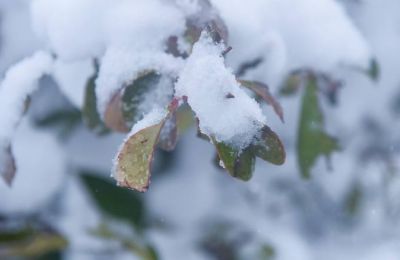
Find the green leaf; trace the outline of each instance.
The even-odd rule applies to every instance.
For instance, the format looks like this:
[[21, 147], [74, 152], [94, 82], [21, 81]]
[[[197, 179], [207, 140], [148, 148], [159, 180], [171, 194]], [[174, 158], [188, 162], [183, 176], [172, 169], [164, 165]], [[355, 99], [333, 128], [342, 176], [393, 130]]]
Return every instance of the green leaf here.
[[325, 133], [324, 128], [324, 118], [319, 105], [317, 80], [315, 76], [310, 74], [308, 77], [307, 85], [303, 96], [298, 135], [298, 141], [297, 145], [299, 166], [303, 177], [308, 178], [310, 177], [310, 171], [319, 156], [323, 155], [329, 158], [332, 152], [339, 149], [337, 141]]
[[105, 134], [109, 131], [101, 119], [97, 109], [97, 100], [95, 90], [96, 86], [95, 82], [97, 75], [98, 68], [96, 68], [96, 73], [91, 77], [89, 79], [87, 83], [83, 107], [82, 112], [83, 121], [89, 129], [93, 130], [96, 134]]
[[371, 59], [369, 68], [366, 72], [367, 74], [372, 80], [377, 81], [380, 77], [380, 67], [376, 59]]
[[223, 164], [223, 167], [229, 172], [231, 176], [246, 181], [250, 180], [252, 176], [254, 170], [255, 164], [255, 157], [251, 149], [247, 148], [241, 151], [230, 146], [222, 142], [219, 142], [212, 138], [212, 142], [213, 142], [217, 150], [218, 155]]
[[276, 165], [282, 165], [285, 161], [286, 155], [284, 147], [281, 141], [276, 133], [271, 130], [268, 126], [264, 126], [261, 131], [261, 138], [257, 139], [252, 146], [252, 149], [257, 157]]
[[295, 71], [291, 73], [290, 73], [282, 85], [280, 89], [279, 94], [283, 96], [292, 96], [297, 93], [301, 86], [303, 81], [303, 72], [301, 71]]
[[150, 176], [151, 174], [150, 169], [155, 147], [158, 141], [161, 130], [164, 124], [165, 120], [162, 120], [161, 122], [143, 129], [133, 135], [126, 140], [117, 156], [116, 162], [115, 177], [118, 181], [118, 185], [142, 192], [147, 191], [150, 181]]
[[269, 91], [269, 87], [265, 84], [257, 81], [237, 80], [243, 86], [253, 91], [259, 96], [268, 104], [273, 107], [274, 110], [282, 122], [284, 122], [284, 115], [283, 110], [280, 104]]
[[145, 72], [130, 84], [124, 88], [122, 96], [121, 105], [122, 112], [123, 118], [129, 128], [131, 128], [136, 121], [140, 119], [140, 116], [138, 112], [138, 107], [143, 100], [143, 95], [150, 90], [157, 86], [161, 79], [161, 75], [153, 71]]
[[104, 213], [115, 218], [127, 221], [137, 228], [142, 229], [145, 218], [145, 211], [143, 202], [140, 196], [134, 192], [124, 189], [119, 188], [109, 180], [95, 175], [91, 172], [83, 171], [80, 175], [81, 178], [91, 196], [95, 201], [98, 206]]

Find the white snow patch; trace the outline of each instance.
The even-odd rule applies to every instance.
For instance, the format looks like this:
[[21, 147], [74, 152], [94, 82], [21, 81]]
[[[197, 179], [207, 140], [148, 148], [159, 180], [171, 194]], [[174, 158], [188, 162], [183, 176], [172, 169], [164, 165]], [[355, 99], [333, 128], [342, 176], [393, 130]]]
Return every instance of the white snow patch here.
[[47, 52], [38, 51], [32, 56], [23, 60], [12, 67], [7, 71], [5, 77], [0, 85], [0, 148], [3, 148], [8, 145], [14, 133], [15, 128], [19, 122], [24, 110], [26, 97], [36, 90], [38, 81], [42, 76], [51, 72], [52, 66], [52, 58]]
[[99, 76], [96, 81], [96, 95], [98, 99], [98, 110], [100, 115], [103, 115], [107, 105], [115, 92], [138, 77], [142, 73], [150, 71], [155, 71], [161, 74], [176, 77], [183, 64], [183, 59], [173, 57], [173, 56], [160, 51], [134, 51], [126, 49], [116, 48], [109, 48], [102, 59], [99, 74]]
[[261, 127], [266, 121], [259, 105], [256, 101], [247, 95], [236, 80], [232, 72], [225, 67], [224, 60], [221, 54], [223, 47], [222, 45], [215, 45], [207, 35], [203, 33], [200, 40], [194, 45], [193, 52], [189, 58], [185, 67], [182, 72], [176, 85], [176, 96], [180, 97], [187, 96], [189, 104], [200, 121], [200, 130], [207, 135], [214, 136], [219, 141], [223, 141], [231, 144], [237, 147], [242, 148], [248, 145], [259, 131]]

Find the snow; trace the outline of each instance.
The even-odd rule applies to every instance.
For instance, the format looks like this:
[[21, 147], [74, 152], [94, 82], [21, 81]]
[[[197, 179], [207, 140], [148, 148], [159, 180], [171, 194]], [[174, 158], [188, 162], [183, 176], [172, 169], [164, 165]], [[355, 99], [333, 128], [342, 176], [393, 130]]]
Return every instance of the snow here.
[[219, 141], [225, 142], [239, 148], [243, 148], [250, 144], [254, 137], [266, 121], [257, 102], [246, 94], [240, 87], [231, 71], [225, 67], [223, 57], [220, 55], [223, 50], [223, 45], [215, 45], [207, 35], [203, 33], [200, 39], [193, 47], [193, 51], [179, 77], [176, 87], [176, 96], [179, 97], [187, 96], [189, 104], [200, 121], [200, 130], [204, 133], [210, 136], [214, 136]]
[[12, 144], [17, 166], [17, 173], [13, 183], [12, 187], [8, 187], [3, 181], [0, 181], [0, 212], [3, 214], [28, 214], [37, 213], [50, 203], [54, 197], [61, 192], [62, 186], [65, 179], [66, 165], [63, 149], [54, 136], [49, 135], [45, 132], [36, 129], [29, 123], [27, 119], [24, 119], [17, 131], [15, 138]]
[[144, 73], [151, 71], [155, 71], [161, 74], [172, 77], [176, 76], [183, 65], [183, 59], [173, 57], [173, 56], [160, 51], [135, 51], [117, 48], [109, 48], [101, 61], [99, 76], [96, 81], [96, 95], [98, 99], [98, 110], [101, 115], [103, 115], [107, 105], [115, 92], [131, 82]]
[[90, 59], [67, 62], [57, 59], [54, 65], [54, 70], [52, 75], [57, 83], [59, 88], [68, 99], [74, 105], [79, 109], [83, 107], [83, 105], [86, 89], [87, 83], [89, 79], [94, 73], [94, 68], [93, 63]]
[[16, 127], [21, 118], [25, 108], [25, 100], [30, 94], [36, 90], [38, 80], [43, 76], [50, 73], [52, 68], [52, 58], [48, 53], [39, 51], [32, 56], [23, 60], [10, 68], [6, 73], [4, 78], [0, 84], [0, 147], [2, 148], [8, 145]]
[[[307, 183], [298, 178], [295, 148], [300, 98], [280, 98], [286, 117], [286, 123], [282, 126], [266, 109], [269, 126], [284, 140], [287, 154], [286, 164], [278, 167], [258, 161], [253, 179], [248, 184], [234, 180], [211, 164], [215, 150], [209, 143], [193, 138], [195, 130], [181, 138], [176, 154], [167, 160], [173, 167], [153, 175], [152, 188], [145, 196], [150, 219], [156, 218], [173, 227], [176, 235], [154, 228], [144, 231], [163, 259], [180, 259], [183, 250], [188, 259], [207, 259], [198, 248], [198, 240], [205, 232], [204, 223], [218, 219], [244, 228], [256, 238], [249, 242], [255, 247], [260, 243], [271, 243], [280, 260], [294, 259], [399, 259], [399, 154], [397, 148], [389, 149], [394, 171], [389, 173], [386, 162], [377, 160], [360, 161], [359, 155], [364, 147], [376, 141], [396, 147], [398, 142], [399, 117], [391, 110], [393, 99], [399, 92], [400, 42], [398, 0], [373, 1], [295, 0], [211, 0], [227, 24], [230, 33], [229, 44], [234, 48], [226, 57], [225, 63], [235, 71], [244, 63], [261, 57], [264, 62], [244, 75], [246, 79], [264, 81], [275, 93], [288, 71], [305, 66], [328, 73], [346, 83], [339, 93], [339, 105], [332, 108], [321, 99], [329, 132], [339, 137], [345, 149], [332, 157], [333, 170], [328, 172], [322, 160], [314, 167], [315, 175]], [[0, 86], [0, 140], [10, 140], [22, 109], [24, 97], [34, 89], [41, 70], [52, 74], [64, 93], [77, 107], [81, 106], [85, 78], [91, 74], [93, 58], [103, 66], [97, 92], [102, 104], [99, 110], [104, 109], [111, 95], [146, 70], [156, 68], [171, 78], [179, 77], [176, 96], [186, 95], [197, 116], [209, 117], [201, 127], [204, 132], [221, 134], [218, 138], [235, 142], [243, 126], [250, 122], [240, 116], [260, 109], [253, 100], [241, 103], [237, 111], [228, 105], [242, 97], [247, 100], [220, 56], [223, 47], [209, 45], [204, 39], [196, 45], [192, 56], [186, 61], [164, 54], [164, 41], [169, 35], [183, 33], [182, 19], [195, 14], [201, 1], [191, 0], [18, 0], [10, 1], [4, 0], [0, 2], [1, 30], [0, 74], [6, 79]], [[100, 172], [109, 172], [113, 153], [122, 142], [123, 136], [115, 134], [99, 138], [80, 128], [62, 147], [54, 140], [52, 130], [40, 132], [25, 120], [17, 131], [12, 143], [19, 170], [12, 190], [0, 182], [0, 212], [8, 218], [14, 213], [46, 215], [55, 209], [47, 206], [61, 198], [63, 203], [59, 204], [60, 214], [52, 215], [56, 220], [54, 225], [67, 236], [71, 246], [65, 259], [94, 259], [109, 249], [115, 251], [108, 243], [89, 235], [87, 231], [101, 221], [98, 211], [74, 176], [63, 174], [66, 169], [92, 168]], [[51, 51], [56, 59], [54, 70], [45, 68], [44, 62], [16, 73], [14, 69], [37, 59], [29, 58], [6, 73], [6, 69], [40, 49]], [[362, 187], [365, 196], [356, 215], [345, 216], [341, 205], [351, 186], [356, 183]], [[365, 68], [372, 56], [376, 57], [382, 70], [382, 76], [378, 83], [372, 83], [364, 75], [349, 71], [350, 67]], [[171, 89], [154, 88], [144, 99], [140, 109], [144, 114], [160, 106], [151, 96], [171, 94]], [[132, 129], [132, 134], [161, 120], [166, 112], [154, 110]], [[373, 117], [385, 131], [377, 137], [366, 134], [362, 124], [365, 117]], [[232, 91], [235, 99], [224, 100], [226, 90]], [[258, 113], [250, 115], [265, 123], [265, 117]], [[118, 253], [109, 257], [118, 259]], [[64, 162], [63, 152], [69, 160]], [[33, 15], [29, 16], [29, 4]], [[235, 116], [223, 116], [235, 112]]]
[[167, 115], [167, 111], [164, 107], [164, 109], [155, 108], [157, 109], [154, 109], [143, 117], [143, 119], [136, 123], [132, 128], [129, 134], [128, 133], [128, 138], [132, 136], [138, 132], [148, 127], [158, 124], [163, 120], [164, 120]]

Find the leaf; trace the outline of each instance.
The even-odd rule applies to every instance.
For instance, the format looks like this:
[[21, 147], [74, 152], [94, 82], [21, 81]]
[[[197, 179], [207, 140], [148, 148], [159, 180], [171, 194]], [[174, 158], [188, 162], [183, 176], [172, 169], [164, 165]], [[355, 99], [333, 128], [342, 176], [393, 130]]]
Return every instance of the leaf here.
[[117, 92], [114, 95], [108, 104], [104, 114], [104, 121], [106, 126], [111, 129], [115, 131], [125, 133], [129, 132], [129, 127], [126, 125], [121, 107], [122, 107], [122, 93], [120, 92], [124, 91], [122, 89]]
[[310, 74], [308, 80], [303, 97], [298, 134], [298, 142], [297, 146], [298, 154], [298, 160], [302, 176], [305, 178], [309, 178], [311, 168], [315, 163], [317, 159], [320, 155], [325, 155], [328, 159], [333, 151], [340, 150], [337, 141], [324, 132], [324, 119], [319, 105], [318, 96], [317, 80], [315, 76]]
[[94, 175], [93, 173], [84, 170], [80, 175], [81, 178], [91, 196], [95, 201], [99, 208], [105, 213], [111, 216], [119, 219], [128, 221], [130, 223], [136, 228], [141, 229], [145, 220], [145, 208], [142, 200], [137, 194], [127, 190], [116, 187], [114, 183], [102, 177]]
[[284, 113], [282, 108], [280, 104], [269, 91], [269, 87], [263, 83], [255, 81], [239, 80], [237, 81], [243, 86], [248, 88], [253, 91], [258, 95], [268, 104], [272, 106], [275, 112], [278, 116], [283, 123], [284, 121]]
[[136, 79], [130, 84], [123, 89], [122, 94], [121, 106], [123, 119], [125, 123], [129, 129], [139, 120], [141, 115], [139, 114], [138, 107], [143, 100], [143, 95], [147, 92], [155, 87], [159, 83], [162, 76], [153, 71], [148, 72], [143, 72], [141, 76]]
[[376, 59], [371, 59], [369, 68], [366, 72], [367, 74], [372, 80], [377, 81], [380, 77], [380, 67]]
[[252, 146], [252, 149], [257, 157], [276, 165], [282, 165], [285, 161], [286, 155], [284, 147], [281, 141], [276, 133], [271, 130], [268, 126], [264, 126], [261, 131], [261, 137], [258, 141], [257, 139]]
[[48, 227], [39, 228], [39, 227], [24, 226], [24, 227], [9, 231], [3, 231], [0, 237], [0, 259], [8, 259], [12, 257], [26, 257], [30, 259], [34, 259], [37, 257], [41, 257], [49, 253], [65, 249], [68, 243], [66, 239]]
[[158, 145], [160, 148], [166, 151], [171, 151], [175, 149], [178, 139], [178, 134], [177, 117], [176, 113], [172, 113], [170, 117], [166, 120], [164, 125], [160, 133]]
[[11, 186], [16, 173], [16, 167], [15, 160], [12, 153], [11, 146], [7, 146], [4, 150], [0, 150], [0, 174], [6, 183], [7, 185]]
[[231, 176], [246, 181], [250, 180], [255, 166], [255, 157], [250, 148], [246, 148], [241, 151], [230, 146], [222, 142], [219, 142], [212, 138], [212, 142], [213, 142], [217, 150], [218, 155], [223, 164], [223, 167], [229, 172]]
[[87, 127], [93, 131], [98, 134], [105, 134], [109, 131], [101, 119], [97, 109], [97, 100], [95, 90], [96, 86], [95, 81], [97, 77], [98, 69], [96, 67], [96, 73], [91, 77], [89, 79], [86, 86], [86, 90], [82, 112], [83, 121]]
[[124, 143], [122, 148], [117, 157], [116, 173], [116, 178], [119, 186], [130, 188], [142, 192], [147, 191], [150, 181], [150, 168], [156, 143], [157, 143], [161, 129], [164, 125], [164, 121], [141, 130], [132, 136]]
[[294, 71], [288, 76], [280, 89], [279, 94], [283, 96], [291, 96], [297, 93], [301, 86], [303, 81], [303, 71]]

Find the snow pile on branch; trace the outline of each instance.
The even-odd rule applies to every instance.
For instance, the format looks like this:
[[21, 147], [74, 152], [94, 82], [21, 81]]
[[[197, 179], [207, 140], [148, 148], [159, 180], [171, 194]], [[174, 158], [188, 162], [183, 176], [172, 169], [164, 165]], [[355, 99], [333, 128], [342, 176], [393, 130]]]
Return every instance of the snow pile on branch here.
[[199, 120], [200, 130], [204, 133], [210, 136], [214, 136], [217, 140], [229, 143], [239, 148], [243, 148], [249, 144], [266, 121], [258, 103], [246, 94], [241, 88], [232, 72], [225, 67], [224, 60], [221, 54], [225, 48], [222, 44], [216, 45], [208, 35], [204, 31], [199, 41], [194, 45], [192, 54], [188, 59], [187, 63], [180, 76], [176, 86], [176, 96], [180, 97], [187, 96], [189, 104], [195, 113]]
[[52, 68], [52, 58], [48, 53], [42, 52], [37, 52], [32, 56], [23, 60], [9, 69], [6, 74], [0, 86], [0, 148], [2, 148], [6, 145], [8, 145], [16, 127], [19, 122], [21, 117], [24, 112], [26, 99], [30, 94], [36, 90], [38, 81], [42, 76], [51, 72]]

